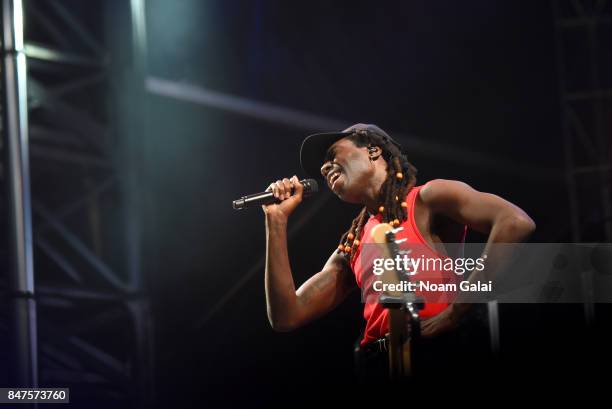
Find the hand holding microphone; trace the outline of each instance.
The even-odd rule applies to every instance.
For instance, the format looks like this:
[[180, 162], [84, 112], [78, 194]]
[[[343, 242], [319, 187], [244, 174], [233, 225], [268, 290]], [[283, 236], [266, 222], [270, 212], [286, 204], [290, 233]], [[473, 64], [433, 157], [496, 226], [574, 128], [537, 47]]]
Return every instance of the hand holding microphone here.
[[277, 201], [274, 203], [261, 206], [266, 215], [276, 215], [276, 213], [280, 213], [287, 218], [303, 200], [304, 186], [295, 175], [290, 179], [284, 178], [273, 183], [265, 190], [268, 192], [272, 192]]
[[291, 214], [303, 199], [317, 192], [318, 188], [317, 182], [313, 179], [305, 179], [301, 181], [295, 175], [290, 179], [285, 178], [270, 184], [265, 192], [248, 195], [233, 201], [233, 208], [237, 210], [261, 205], [264, 211], [268, 215], [283, 215], [287, 217]]

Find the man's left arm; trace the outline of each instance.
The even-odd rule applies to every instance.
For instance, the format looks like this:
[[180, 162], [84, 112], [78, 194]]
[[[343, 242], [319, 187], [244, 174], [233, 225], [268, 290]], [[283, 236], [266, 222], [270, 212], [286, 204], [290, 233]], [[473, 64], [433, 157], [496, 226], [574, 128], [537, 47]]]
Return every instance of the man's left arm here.
[[[485, 271], [494, 270], [503, 263], [503, 259], [507, 256], [498, 251], [491, 251], [493, 243], [516, 243], [526, 241], [535, 230], [536, 226], [534, 222], [522, 209], [510, 202], [496, 195], [477, 191], [465, 183], [451, 180], [436, 179], [429, 182], [419, 192], [421, 201], [427, 206], [432, 214], [443, 215], [478, 232], [488, 235], [487, 243], [483, 254], [487, 259]], [[430, 337], [446, 331], [456, 326], [458, 320], [470, 306], [466, 303], [457, 302], [452, 304], [445, 310], [437, 316], [424, 322], [422, 332], [424, 337]], [[471, 280], [479, 279], [482, 275], [472, 274]]]

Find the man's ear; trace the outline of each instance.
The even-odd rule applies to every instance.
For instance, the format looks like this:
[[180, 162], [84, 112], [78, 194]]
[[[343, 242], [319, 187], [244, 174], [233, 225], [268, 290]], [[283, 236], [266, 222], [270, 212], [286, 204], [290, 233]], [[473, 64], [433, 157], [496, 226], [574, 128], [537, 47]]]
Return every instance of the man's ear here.
[[377, 160], [382, 154], [382, 150], [380, 147], [376, 146], [368, 146], [367, 151], [368, 149], [368, 154], [371, 161]]

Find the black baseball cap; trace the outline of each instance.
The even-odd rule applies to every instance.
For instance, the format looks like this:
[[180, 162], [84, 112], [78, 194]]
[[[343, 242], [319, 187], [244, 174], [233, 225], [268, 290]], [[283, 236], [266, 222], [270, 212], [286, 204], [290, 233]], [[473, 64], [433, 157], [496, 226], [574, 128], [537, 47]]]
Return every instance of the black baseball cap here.
[[354, 133], [359, 132], [371, 133], [379, 135], [382, 139], [390, 142], [397, 146], [400, 151], [402, 151], [401, 145], [392, 139], [387, 133], [377, 126], [372, 124], [364, 124], [360, 123], [351, 126], [344, 131], [334, 132], [329, 132], [313, 134], [305, 138], [300, 149], [300, 160], [302, 168], [307, 175], [314, 178], [322, 178], [320, 170], [327, 152], [330, 147], [337, 141]]

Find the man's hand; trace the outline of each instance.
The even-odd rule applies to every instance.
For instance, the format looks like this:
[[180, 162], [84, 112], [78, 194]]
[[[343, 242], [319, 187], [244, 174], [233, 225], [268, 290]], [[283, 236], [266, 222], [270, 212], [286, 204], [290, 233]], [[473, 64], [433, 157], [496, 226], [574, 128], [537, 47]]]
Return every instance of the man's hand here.
[[289, 216], [301, 202], [303, 197], [303, 186], [295, 175], [290, 179], [284, 178], [283, 180], [279, 180], [269, 185], [266, 191], [272, 191], [277, 199], [281, 201], [281, 203], [268, 205], [263, 205], [262, 208], [267, 218], [268, 217], [273, 217], [287, 220]]
[[452, 304], [437, 315], [424, 321], [421, 325], [421, 336], [424, 338], [432, 338], [452, 330], [456, 328], [462, 315], [469, 309], [470, 304]]

